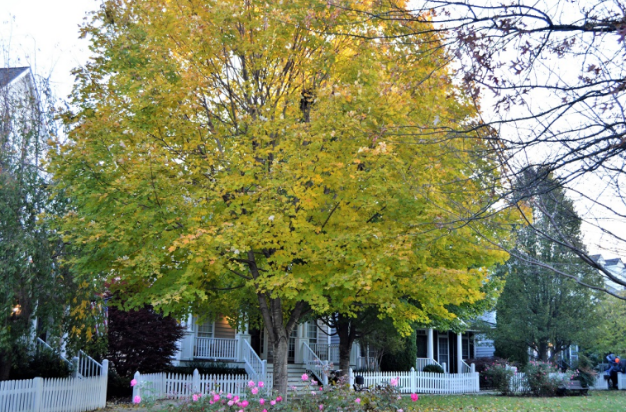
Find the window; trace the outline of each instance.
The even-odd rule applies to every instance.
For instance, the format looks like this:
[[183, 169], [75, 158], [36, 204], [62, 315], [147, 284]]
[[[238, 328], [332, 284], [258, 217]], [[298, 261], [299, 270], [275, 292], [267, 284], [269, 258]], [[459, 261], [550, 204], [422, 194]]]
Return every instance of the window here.
[[469, 353], [470, 355], [470, 340], [468, 336], [464, 336], [462, 340], [462, 359], [468, 359], [470, 358]]
[[318, 335], [318, 331], [317, 324], [314, 322], [309, 322], [308, 325], [308, 332], [309, 344], [313, 344], [317, 343]]
[[207, 321], [201, 324], [195, 323], [196, 328], [197, 336], [199, 338], [212, 338], [214, 335], [214, 322], [212, 321]]
[[449, 355], [448, 340], [448, 336], [446, 335], [444, 336], [439, 336], [438, 341], [438, 360], [440, 364], [446, 363], [446, 366], [449, 366]]

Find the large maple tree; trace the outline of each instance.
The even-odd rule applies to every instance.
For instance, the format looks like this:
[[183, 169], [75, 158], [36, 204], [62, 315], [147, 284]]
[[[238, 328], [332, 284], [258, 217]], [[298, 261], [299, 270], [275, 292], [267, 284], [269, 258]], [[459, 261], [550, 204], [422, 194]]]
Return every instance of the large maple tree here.
[[[434, 124], [455, 124], [471, 121], [474, 114], [447, 76], [436, 70], [448, 61], [442, 47], [433, 53], [434, 37], [410, 44], [402, 39], [414, 23], [368, 21], [361, 16], [318, 0], [267, 2], [256, 1], [158, 0], [150, 1], [107, 1], [83, 31], [92, 39], [93, 60], [77, 74], [72, 111], [65, 114], [70, 139], [52, 160], [51, 170], [74, 200], [75, 209], [61, 221], [70, 241], [79, 242], [87, 253], [74, 261], [87, 276], [115, 278], [130, 306], [148, 303], [168, 313], [201, 312], [244, 314], [258, 310], [274, 350], [274, 389], [286, 391], [288, 335], [308, 311], [350, 313], [373, 304], [405, 334], [411, 322], [427, 323], [431, 316], [452, 316], [446, 307], [480, 300], [488, 266], [507, 257], [476, 237], [464, 222], [471, 218], [486, 231], [511, 218], [485, 208], [491, 195], [483, 190], [497, 176], [486, 141], [450, 139], [444, 131], [418, 137], [407, 130]], [[354, 8], [376, 12], [376, 2], [347, 1]], [[368, 40], [378, 34], [387, 40]]]

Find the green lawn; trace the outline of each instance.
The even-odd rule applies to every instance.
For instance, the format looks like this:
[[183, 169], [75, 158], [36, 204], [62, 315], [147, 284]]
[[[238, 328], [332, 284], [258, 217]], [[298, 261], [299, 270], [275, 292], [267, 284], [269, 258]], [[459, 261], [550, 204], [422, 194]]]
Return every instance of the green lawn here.
[[404, 411], [484, 411], [488, 412], [505, 411], [586, 411], [626, 411], [626, 391], [591, 391], [588, 396], [544, 398], [516, 397], [509, 397], [485, 395], [463, 395], [453, 396], [421, 395], [418, 401], [414, 403], [409, 401]]

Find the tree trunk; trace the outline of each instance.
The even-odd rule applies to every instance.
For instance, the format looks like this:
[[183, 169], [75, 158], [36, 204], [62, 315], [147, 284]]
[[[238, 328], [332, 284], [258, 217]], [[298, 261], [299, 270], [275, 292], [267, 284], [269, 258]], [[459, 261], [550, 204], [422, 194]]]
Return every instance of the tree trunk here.
[[335, 322], [337, 333], [339, 337], [339, 353], [340, 359], [339, 368], [341, 371], [338, 375], [343, 375], [348, 374], [350, 367], [350, 359], [351, 351], [355, 336], [352, 324], [349, 319], [341, 315], [337, 315], [337, 321]]
[[[298, 301], [295, 305], [286, 323], [284, 320], [282, 302], [280, 298], [274, 298], [262, 291], [257, 291], [257, 295], [259, 306], [268, 336], [274, 352], [273, 357], [273, 389], [284, 395], [287, 393], [288, 383], [288, 349], [289, 337], [300, 319], [306, 306], [305, 301]], [[253, 251], [249, 251], [247, 260], [251, 274], [255, 280], [260, 276]]]
[[278, 338], [273, 344], [273, 390], [277, 391], [281, 394], [286, 394], [288, 386], [288, 335], [286, 334]]
[[5, 351], [0, 351], [0, 381], [7, 380], [9, 377], [10, 370], [11, 366], [10, 357], [9, 357], [7, 352]]
[[548, 354], [549, 350], [549, 347], [547, 342], [540, 342], [539, 347], [539, 356], [541, 361], [546, 362], [547, 362], [549, 358]]

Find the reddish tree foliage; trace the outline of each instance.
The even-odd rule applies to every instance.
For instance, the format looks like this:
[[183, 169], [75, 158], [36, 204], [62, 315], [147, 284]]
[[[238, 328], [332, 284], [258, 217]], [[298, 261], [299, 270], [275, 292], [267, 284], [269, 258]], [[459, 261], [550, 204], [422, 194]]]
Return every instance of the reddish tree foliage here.
[[170, 316], [165, 317], [157, 313], [150, 307], [126, 312], [114, 307], [109, 307], [109, 321], [108, 338], [109, 342], [107, 358], [114, 364], [114, 368], [120, 376], [129, 376], [137, 371], [144, 373], [159, 372], [169, 365], [173, 356], [177, 351], [176, 343], [184, 334], [184, 329]]

